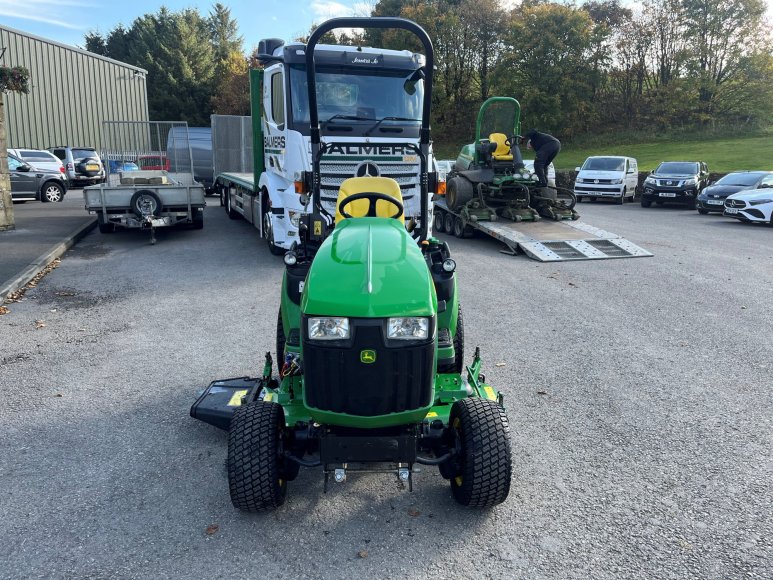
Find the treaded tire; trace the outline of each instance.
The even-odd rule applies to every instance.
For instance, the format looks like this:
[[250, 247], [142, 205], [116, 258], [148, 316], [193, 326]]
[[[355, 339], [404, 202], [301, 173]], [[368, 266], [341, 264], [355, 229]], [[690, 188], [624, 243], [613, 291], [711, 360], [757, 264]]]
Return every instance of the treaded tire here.
[[455, 212], [460, 211], [463, 206], [473, 198], [473, 185], [468, 181], [461, 177], [452, 177], [447, 184], [447, 188], [446, 199], [449, 209]]
[[453, 235], [458, 238], [462, 239], [471, 237], [474, 230], [470, 226], [465, 224], [460, 216], [456, 216], [454, 220], [454, 226]]
[[699, 214], [703, 215], [707, 215], [709, 212], [710, 211], [702, 208], [699, 208], [698, 211]]
[[436, 209], [433, 220], [433, 233], [442, 233], [445, 231], [444, 226], [444, 218], [445, 214], [442, 210]]
[[256, 401], [238, 408], [232, 418], [228, 438], [228, 450], [227, 465], [230, 497], [233, 505], [240, 510], [251, 512], [263, 511], [281, 506], [286, 499], [287, 483], [282, 467], [283, 462], [279, 455], [282, 449], [281, 439], [284, 426], [284, 411], [280, 405], [273, 402]]
[[193, 215], [191, 227], [195, 230], [200, 230], [204, 228], [204, 215], [203, 211], [201, 212], [194, 210]]
[[438, 368], [438, 372], [447, 374], [456, 373], [461, 374], [464, 367], [464, 328], [461, 304], [459, 302], [458, 307], [457, 325], [453, 340], [453, 344], [455, 356], [453, 364], [443, 366]]
[[649, 200], [642, 199], [640, 203], [641, 203], [641, 207], [646, 208], [652, 207], [651, 206], [652, 204], [653, 203]]
[[486, 399], [468, 398], [454, 402], [450, 414], [449, 425], [455, 440], [457, 451], [454, 473], [450, 480], [453, 497], [460, 504], [471, 507], [484, 508], [491, 507], [505, 501], [510, 491], [512, 465], [509, 423], [504, 410], [498, 403]]
[[133, 195], [130, 201], [130, 207], [137, 217], [142, 218], [144, 217], [142, 212], [138, 206], [139, 198], [148, 197], [154, 201], [155, 207], [153, 208], [152, 215], [157, 216], [159, 215], [162, 209], [161, 201], [156, 193], [150, 190], [138, 190]]
[[52, 182], [45, 182], [40, 191], [40, 198], [42, 202], [62, 202], [64, 198], [65, 194], [64, 188], [59, 184]]
[[230, 219], [235, 220], [239, 219], [242, 216], [232, 208], [229, 188], [226, 188], [225, 193], [225, 210], [227, 214]]

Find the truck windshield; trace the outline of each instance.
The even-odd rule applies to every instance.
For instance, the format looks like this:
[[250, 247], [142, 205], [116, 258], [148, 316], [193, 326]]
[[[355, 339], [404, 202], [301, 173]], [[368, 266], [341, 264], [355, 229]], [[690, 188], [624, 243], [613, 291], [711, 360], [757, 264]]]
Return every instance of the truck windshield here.
[[583, 170], [614, 171], [623, 171], [625, 166], [625, 160], [620, 158], [611, 158], [598, 157], [594, 158], [588, 158], [582, 167]]
[[699, 172], [697, 163], [687, 162], [664, 162], [659, 165], [655, 173], [666, 175], [693, 175]]
[[[316, 73], [318, 112], [322, 133], [326, 135], [347, 136], [398, 136], [402, 138], [418, 138], [422, 110], [423, 90], [423, 79], [412, 80], [413, 70], [391, 70], [344, 66], [320, 66]], [[310, 123], [305, 65], [290, 65], [291, 122], [293, 129], [308, 136]]]

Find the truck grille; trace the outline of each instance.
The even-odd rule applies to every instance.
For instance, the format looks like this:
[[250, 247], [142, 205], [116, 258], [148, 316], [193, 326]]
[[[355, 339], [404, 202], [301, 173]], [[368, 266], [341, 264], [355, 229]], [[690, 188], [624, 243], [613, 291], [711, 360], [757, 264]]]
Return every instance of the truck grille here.
[[372, 167], [377, 168], [379, 176], [393, 178], [400, 186], [405, 204], [405, 216], [418, 216], [420, 212], [419, 201], [419, 162], [385, 161], [366, 160], [362, 158], [352, 159], [343, 159], [335, 155], [325, 155], [320, 164], [321, 192], [321, 198], [323, 206], [329, 213], [334, 213], [339, 187], [344, 180], [352, 177], [363, 176], [357, 174], [363, 172], [363, 165], [367, 163], [369, 174], [373, 177]]
[[[362, 416], [376, 416], [413, 410], [428, 406], [432, 400], [434, 371], [434, 356], [435, 344], [432, 340], [419, 345], [387, 347], [383, 335], [384, 321], [377, 319], [350, 319], [352, 338], [346, 345], [331, 346], [308, 340], [304, 331], [303, 357], [305, 402], [310, 407], [326, 411]], [[366, 364], [360, 361], [362, 350], [375, 350], [375, 362]]]

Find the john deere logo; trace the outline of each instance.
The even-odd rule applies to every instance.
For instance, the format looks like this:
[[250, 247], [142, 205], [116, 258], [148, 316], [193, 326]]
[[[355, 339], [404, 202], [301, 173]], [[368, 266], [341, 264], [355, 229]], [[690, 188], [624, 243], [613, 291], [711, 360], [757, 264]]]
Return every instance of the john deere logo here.
[[371, 364], [376, 362], [376, 352], [373, 350], [362, 350], [360, 354], [360, 359], [362, 363], [367, 364]]

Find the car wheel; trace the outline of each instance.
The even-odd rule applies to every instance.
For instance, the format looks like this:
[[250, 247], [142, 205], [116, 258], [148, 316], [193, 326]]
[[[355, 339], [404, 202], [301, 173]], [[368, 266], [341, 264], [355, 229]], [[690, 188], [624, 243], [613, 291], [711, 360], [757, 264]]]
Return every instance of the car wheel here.
[[593, 202], [597, 201], [596, 200], [596, 197], [590, 197], [590, 201]]
[[690, 198], [686, 203], [687, 208], [692, 210], [696, 209], [696, 199], [694, 198]]
[[652, 202], [651, 200], [647, 200], [642, 198], [640, 204], [641, 202], [641, 207], [646, 208], [652, 207], [651, 206]]
[[627, 192], [626, 188], [624, 188], [619, 199], [616, 200], [616, 201], [618, 205], [622, 205], [626, 202]]
[[61, 186], [57, 184], [52, 182], [44, 183], [41, 193], [41, 201], [46, 202], [59, 202], [63, 201], [64, 195], [64, 190]]
[[702, 208], [698, 208], [698, 213], [702, 215], [706, 215], [710, 212], [707, 210]]

